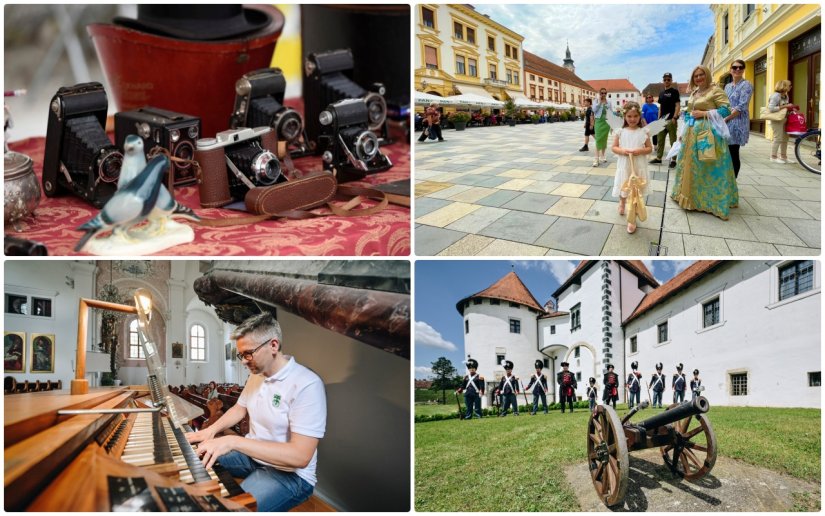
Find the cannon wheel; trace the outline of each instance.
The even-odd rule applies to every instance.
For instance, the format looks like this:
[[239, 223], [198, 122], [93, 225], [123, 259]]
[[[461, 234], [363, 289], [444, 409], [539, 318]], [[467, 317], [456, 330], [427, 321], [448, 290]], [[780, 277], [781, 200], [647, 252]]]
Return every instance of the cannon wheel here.
[[[705, 414], [699, 414], [674, 422], [673, 427], [677, 434], [677, 441], [683, 446], [678, 457], [674, 457], [676, 450], [673, 444], [661, 448], [662, 455], [666, 464], [671, 467], [676, 460], [676, 469], [679, 475], [688, 480], [700, 479], [710, 472], [715, 464], [717, 453], [717, 444], [715, 434], [709, 420]], [[679, 405], [671, 404], [667, 410]]]
[[629, 466], [627, 443], [622, 424], [614, 409], [606, 405], [598, 405], [591, 414], [588, 426], [587, 449], [589, 469], [594, 486], [601, 500], [609, 507], [621, 504], [624, 500], [628, 484]]

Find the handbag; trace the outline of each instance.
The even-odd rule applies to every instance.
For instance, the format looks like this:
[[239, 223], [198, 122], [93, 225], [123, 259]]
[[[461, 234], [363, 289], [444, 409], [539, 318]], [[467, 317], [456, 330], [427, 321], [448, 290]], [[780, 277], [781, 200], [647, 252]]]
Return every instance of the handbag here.
[[760, 118], [764, 120], [773, 121], [784, 121], [787, 116], [787, 108], [783, 108], [777, 111], [773, 112], [769, 111], [768, 108], [763, 106], [760, 110]]
[[801, 113], [794, 110], [789, 113], [787, 118], [786, 125], [786, 133], [793, 134], [800, 134], [806, 132], [807, 128], [805, 116]]
[[717, 157], [715, 142], [715, 137], [711, 129], [704, 129], [698, 132], [696, 136], [696, 143], [698, 150], [698, 159], [703, 162], [716, 161]]

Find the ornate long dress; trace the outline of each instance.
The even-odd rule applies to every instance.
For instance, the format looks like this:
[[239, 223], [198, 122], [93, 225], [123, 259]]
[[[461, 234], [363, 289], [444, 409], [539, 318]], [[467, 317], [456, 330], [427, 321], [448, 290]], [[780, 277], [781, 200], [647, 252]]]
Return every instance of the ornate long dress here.
[[[676, 175], [671, 196], [682, 208], [710, 213], [724, 220], [728, 220], [730, 208], [738, 207], [739, 197], [730, 154], [726, 140], [716, 131], [708, 118], [688, 119], [681, 138], [681, 148], [677, 160]], [[728, 97], [721, 88], [714, 86], [700, 96], [695, 91], [689, 98], [686, 112], [690, 113], [694, 110], [708, 111], [715, 110], [722, 117], [730, 115], [730, 105]]]
[[595, 122], [594, 126], [596, 145], [597, 150], [604, 150], [607, 146], [608, 133], [610, 132], [610, 127], [607, 121], [607, 111], [610, 107], [610, 103], [600, 104], [597, 103], [594, 107]]

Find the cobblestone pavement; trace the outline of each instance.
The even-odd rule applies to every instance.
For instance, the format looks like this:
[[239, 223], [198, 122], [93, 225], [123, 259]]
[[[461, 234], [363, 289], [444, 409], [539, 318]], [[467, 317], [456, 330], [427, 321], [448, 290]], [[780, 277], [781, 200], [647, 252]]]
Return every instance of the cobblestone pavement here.
[[[647, 199], [648, 217], [632, 236], [626, 232], [626, 220], [617, 213], [618, 203], [611, 195], [616, 158], [608, 149], [608, 163], [593, 169], [592, 138], [589, 153], [577, 152], [583, 142], [582, 122], [478, 128], [444, 131], [445, 142], [428, 141], [415, 144], [415, 251], [418, 256], [483, 255], [577, 255], [648, 256], [651, 242], [657, 243], [665, 195], [666, 166], [648, 165], [651, 178]], [[728, 222], [706, 213], [684, 211], [667, 196], [662, 244], [670, 256], [818, 255], [821, 248], [821, 179], [795, 163], [782, 165], [769, 162], [770, 142], [752, 133], [749, 144], [741, 149], [742, 166], [738, 179], [741, 206], [732, 210]], [[671, 168], [668, 189], [672, 189], [674, 174]]]

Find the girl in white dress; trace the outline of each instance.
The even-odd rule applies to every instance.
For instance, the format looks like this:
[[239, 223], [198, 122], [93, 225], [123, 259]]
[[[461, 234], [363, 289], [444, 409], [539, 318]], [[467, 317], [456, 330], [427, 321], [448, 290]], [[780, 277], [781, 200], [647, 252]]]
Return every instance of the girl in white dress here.
[[[622, 186], [631, 174], [631, 166], [630, 162], [632, 158], [636, 175], [646, 183], [648, 179], [647, 166], [647, 160], [644, 156], [650, 154], [653, 149], [649, 133], [644, 124], [639, 104], [635, 102], [627, 102], [624, 107], [624, 120], [623, 127], [616, 132], [612, 149], [613, 153], [618, 156], [616, 174], [612, 193], [613, 197], [619, 198], [619, 204], [618, 211], [620, 215], [625, 215], [626, 193], [622, 191]], [[635, 223], [629, 222], [627, 226], [628, 233], [634, 233], [636, 229]]]

